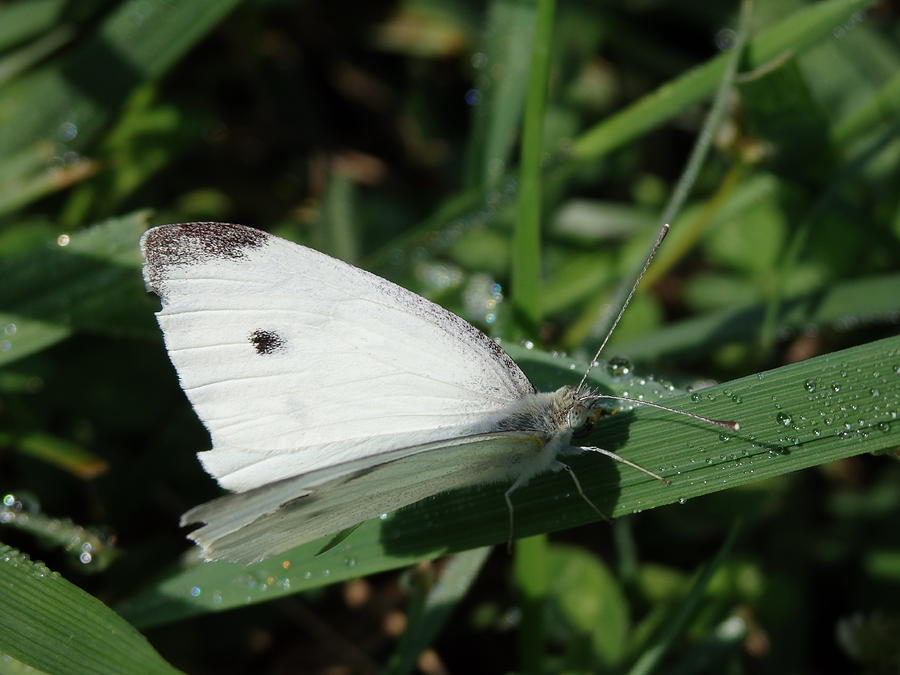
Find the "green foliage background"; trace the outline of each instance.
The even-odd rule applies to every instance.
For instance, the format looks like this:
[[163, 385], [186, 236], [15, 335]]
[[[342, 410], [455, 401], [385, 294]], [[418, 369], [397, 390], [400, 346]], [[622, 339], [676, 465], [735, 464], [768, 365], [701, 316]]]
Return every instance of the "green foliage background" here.
[[[752, 8], [737, 80], [729, 87], [727, 47], [742, 40], [736, 3], [404, 0], [392, 3], [192, 0], [15, 0], [0, 5], [0, 541], [0, 618], [0, 669], [79, 672], [346, 672], [437, 672], [441, 662], [450, 672], [893, 673], [900, 667], [900, 538], [897, 534], [900, 340], [894, 336], [900, 309], [900, 24], [891, 2], [758, 0]], [[142, 288], [137, 240], [149, 224], [218, 219], [258, 226], [356, 263], [427, 296], [500, 338], [541, 390], [576, 380], [601, 337], [610, 305], [644, 253], [722, 82], [728, 93], [723, 121], [666, 242], [605, 355], [626, 358], [596, 371], [596, 385], [742, 423], [742, 432], [730, 438], [642, 408], [599, 423], [593, 440], [671, 478], [669, 488], [594, 457], [573, 464], [588, 493], [617, 519], [607, 526], [576, 497], [566, 476], [544, 476], [517, 496], [518, 535], [555, 534], [525, 542], [512, 557], [483, 548], [506, 538], [502, 487], [458, 491], [366, 525], [318, 557], [319, 543], [250, 568], [197, 564], [177, 526], [179, 513], [217, 493], [193, 456], [209, 439], [177, 386], [152, 315], [157, 304]], [[385, 573], [454, 551], [452, 558]]]

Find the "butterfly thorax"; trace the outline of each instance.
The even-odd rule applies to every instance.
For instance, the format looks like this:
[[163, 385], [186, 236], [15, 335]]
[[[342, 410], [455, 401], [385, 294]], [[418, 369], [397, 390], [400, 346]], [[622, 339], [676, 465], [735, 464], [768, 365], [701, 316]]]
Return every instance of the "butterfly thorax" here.
[[588, 413], [579, 402], [575, 387], [563, 386], [555, 391], [531, 394], [516, 401], [505, 416], [498, 421], [497, 431], [533, 430], [554, 438], [564, 438], [567, 444], [573, 431], [584, 422]]

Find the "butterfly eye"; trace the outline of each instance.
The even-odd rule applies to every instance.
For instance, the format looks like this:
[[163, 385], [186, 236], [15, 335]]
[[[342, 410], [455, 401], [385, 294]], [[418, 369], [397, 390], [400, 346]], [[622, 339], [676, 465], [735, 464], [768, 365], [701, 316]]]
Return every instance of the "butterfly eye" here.
[[589, 419], [590, 417], [586, 408], [576, 404], [568, 411], [568, 423], [570, 428], [576, 432], [589, 423]]

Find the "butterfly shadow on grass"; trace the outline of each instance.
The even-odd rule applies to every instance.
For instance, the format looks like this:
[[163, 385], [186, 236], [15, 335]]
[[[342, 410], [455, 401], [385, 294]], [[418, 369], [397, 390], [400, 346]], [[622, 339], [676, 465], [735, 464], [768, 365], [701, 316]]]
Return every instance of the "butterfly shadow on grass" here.
[[[448, 553], [507, 541], [510, 535], [509, 514], [503, 497], [511, 482], [457, 488], [422, 500], [385, 517], [381, 527], [381, 543], [387, 553], [398, 556], [415, 556], [430, 553]], [[547, 471], [532, 478], [528, 484], [511, 495], [514, 511], [513, 538], [560, 530], [603, 519], [580, 495], [571, 477], [564, 471]], [[583, 452], [559, 457], [572, 468], [586, 495], [600, 511], [610, 517], [619, 501], [622, 472], [634, 472], [630, 467], [617, 467], [614, 460], [594, 453]], [[597, 445], [613, 452], [625, 445], [634, 415], [629, 411], [600, 421], [590, 435], [572, 442], [587, 445]], [[654, 480], [635, 471], [642, 478]]]

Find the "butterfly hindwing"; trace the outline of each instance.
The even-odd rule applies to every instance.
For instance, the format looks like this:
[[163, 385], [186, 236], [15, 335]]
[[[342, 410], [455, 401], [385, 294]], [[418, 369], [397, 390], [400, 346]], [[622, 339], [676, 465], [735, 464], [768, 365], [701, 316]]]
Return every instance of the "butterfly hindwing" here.
[[225, 496], [195, 508], [184, 515], [182, 524], [201, 522], [206, 524], [188, 535], [201, 546], [205, 557], [247, 563], [258, 561], [286, 550], [340, 531], [355, 524], [408, 505], [444, 491], [473, 484], [505, 481], [516, 475], [517, 467], [534, 459], [544, 447], [548, 438], [536, 432], [516, 431], [478, 435], [387, 452], [371, 460], [359, 459], [291, 478], [245, 492]]

